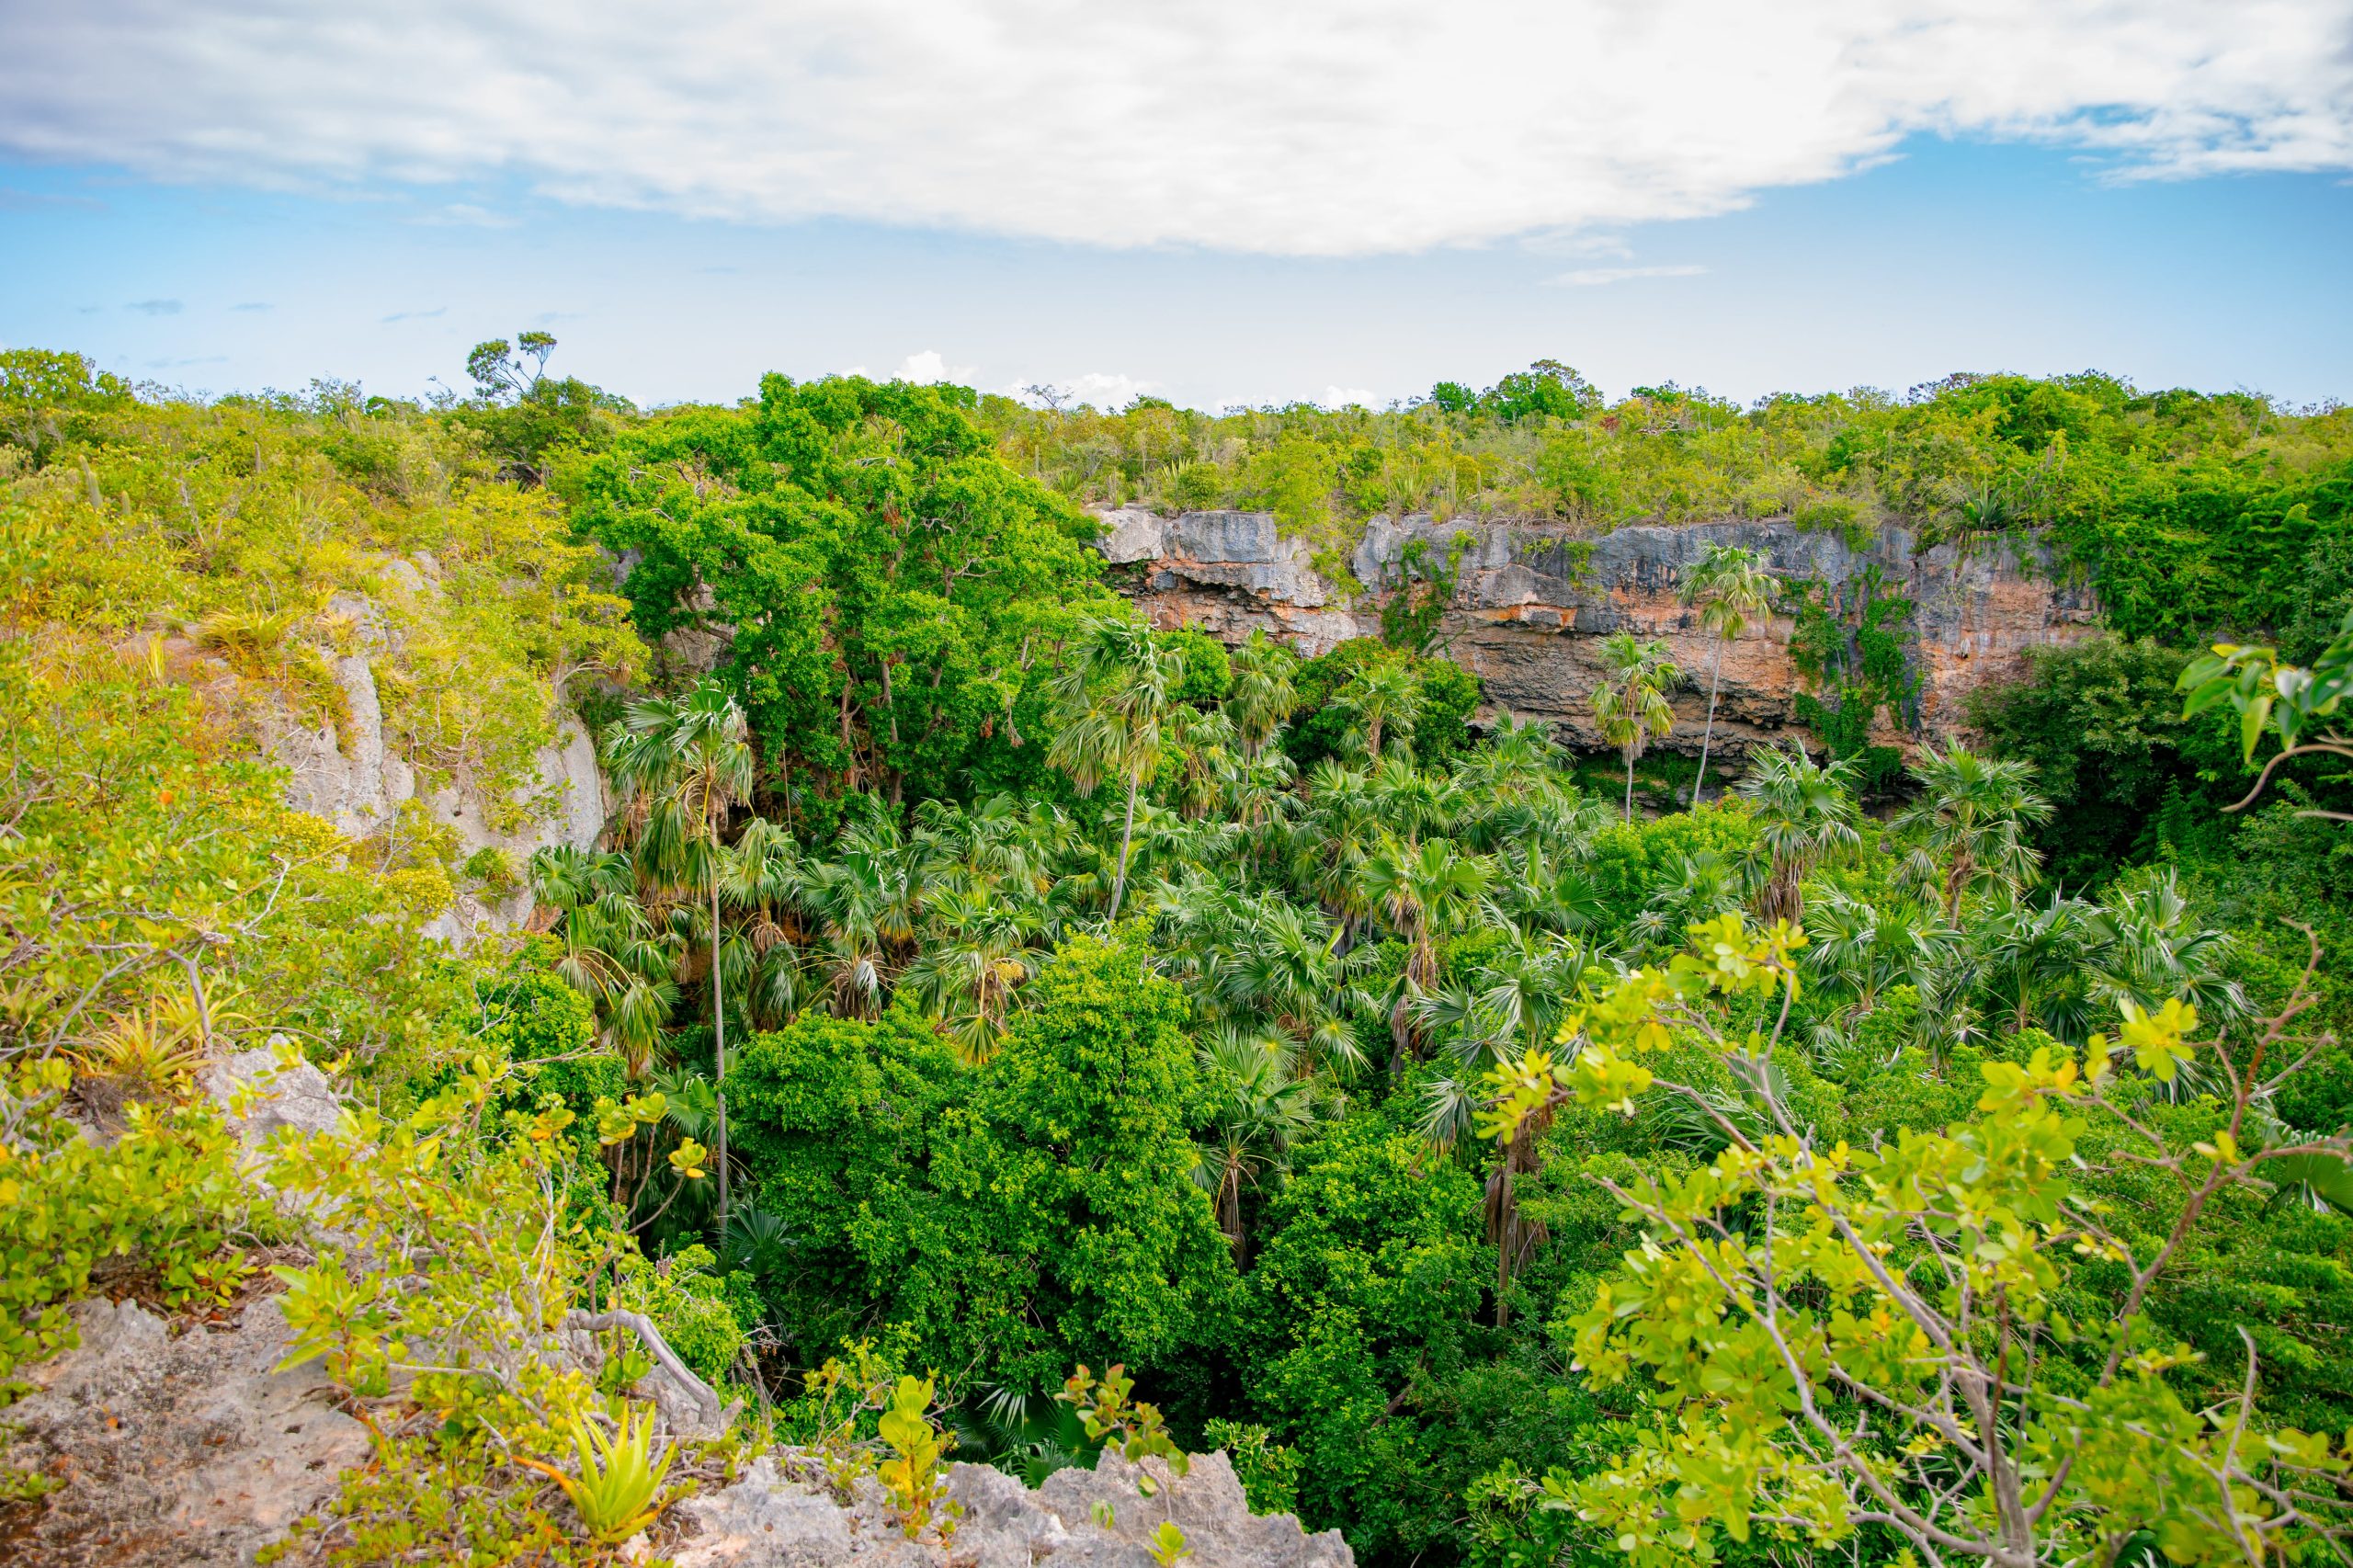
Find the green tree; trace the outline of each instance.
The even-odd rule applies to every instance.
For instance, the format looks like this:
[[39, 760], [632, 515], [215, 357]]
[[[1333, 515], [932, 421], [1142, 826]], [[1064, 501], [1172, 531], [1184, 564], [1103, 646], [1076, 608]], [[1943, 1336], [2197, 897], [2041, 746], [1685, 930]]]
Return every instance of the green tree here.
[[1414, 1021], [1413, 999], [1435, 986], [1438, 974], [1438, 948], [1443, 940], [1471, 926], [1495, 919], [1488, 892], [1494, 868], [1483, 858], [1461, 855], [1442, 839], [1416, 842], [1386, 835], [1363, 868], [1364, 892], [1407, 949], [1405, 961], [1391, 1015], [1391, 1031], [1399, 1068], [1420, 1038]]
[[1768, 919], [1784, 919], [1797, 926], [1803, 918], [1802, 881], [1824, 858], [1859, 844], [1860, 809], [1853, 792], [1857, 770], [1850, 760], [1836, 760], [1824, 766], [1815, 764], [1798, 744], [1764, 749], [1754, 760], [1739, 792], [1751, 802], [1756, 831], [1755, 852], [1767, 859], [1769, 869], [1759, 897], [1759, 912]]
[[1066, 665], [1054, 683], [1061, 707], [1060, 724], [1048, 756], [1066, 774], [1081, 797], [1090, 796], [1106, 778], [1116, 779], [1123, 789], [1124, 805], [1116, 870], [1106, 917], [1116, 921], [1125, 894], [1139, 795], [1157, 767], [1183, 674], [1182, 656], [1143, 626], [1128, 618], [1106, 618], [1084, 622], [1068, 648]]
[[[639, 864], [663, 883], [708, 893], [708, 948], [714, 1038], [714, 1076], [723, 1085], [727, 1074], [726, 1024], [720, 900], [724, 873], [722, 836], [733, 808], [751, 795], [756, 767], [743, 710], [724, 686], [705, 680], [676, 699], [649, 699], [632, 704], [606, 736], [606, 757], [618, 801], [632, 817]], [[716, 1164], [720, 1225], [725, 1228], [730, 1195], [726, 1103], [722, 1090], [717, 1104]]]
[[586, 851], [561, 845], [536, 851], [529, 869], [535, 903], [558, 915], [556, 933], [563, 946], [557, 971], [593, 1005], [605, 1044], [620, 1056], [631, 1079], [642, 1079], [651, 1069], [676, 1000], [676, 949], [639, 901], [636, 871], [625, 853]]
[[1207, 1129], [1209, 1157], [1195, 1167], [1196, 1178], [1211, 1192], [1220, 1228], [1228, 1240], [1237, 1269], [1248, 1264], [1248, 1234], [1245, 1216], [1245, 1190], [1254, 1190], [1286, 1160], [1291, 1145], [1313, 1123], [1313, 1086], [1294, 1072], [1296, 1047], [1279, 1035], [1257, 1036], [1230, 1028], [1214, 1031], [1200, 1048], [1202, 1070], [1212, 1098]]
[[[957, 1245], [928, 1256], [923, 1268], [944, 1307], [970, 1271], [1033, 1332], [983, 1332], [983, 1354], [1016, 1386], [1044, 1386], [1073, 1361], [1164, 1367], [1209, 1335], [1232, 1287], [1233, 1261], [1210, 1199], [1190, 1176], [1197, 1157], [1188, 1134], [1208, 1112], [1195, 1050], [1183, 1029], [1188, 1009], [1177, 986], [1152, 972], [1137, 941], [1079, 937], [1065, 944], [1030, 985], [1028, 1000], [982, 1077], [967, 1135], [935, 1155], [934, 1180], [953, 1207], [938, 1217], [954, 1234], [974, 1215], [984, 1219], [989, 1259], [977, 1265]], [[967, 1339], [984, 1325], [966, 1323], [957, 1332]]]
[[1703, 789], [1720, 686], [1722, 658], [1727, 646], [1744, 634], [1751, 619], [1763, 615], [1771, 605], [1778, 585], [1757, 551], [1712, 542], [1687, 580], [1680, 596], [1685, 605], [1699, 604], [1703, 625], [1713, 639], [1708, 708], [1699, 762], [1690, 799], [1696, 804]]
[[[2036, 769], [2036, 786], [2054, 810], [2035, 833], [2051, 877], [2068, 888], [2094, 887], [2131, 862], [2148, 858], [2171, 799], [2187, 834], [2201, 846], [2219, 844], [2231, 824], [2213, 814], [2242, 792], [2248, 778], [2234, 728], [2224, 714], [2182, 715], [2175, 681], [2189, 655], [2146, 641], [2133, 642], [2105, 634], [2073, 643], [2027, 650], [2022, 678], [1979, 687], [1967, 700], [1969, 721], [1992, 756], [2028, 762]], [[2331, 794], [2315, 771], [2296, 773], [2300, 784]]]
[[[1714, 1122], [1726, 1152], [1699, 1170], [1602, 1182], [1648, 1234], [1569, 1325], [1577, 1365], [1604, 1386], [1639, 1379], [1661, 1415], [1643, 1438], [1598, 1476], [1547, 1478], [1552, 1506], [1574, 1509], [1637, 1563], [1683, 1562], [1756, 1535], [1822, 1553], [1878, 1528], [1923, 1559], [2016, 1565], [2114, 1560], [2143, 1548], [2179, 1562], [2261, 1562], [2345, 1533], [2349, 1523], [2337, 1480], [2353, 1471], [2353, 1451], [2260, 1418], [2254, 1340], [2246, 1339], [2244, 1381], [2200, 1412], [2168, 1377], [2195, 1358], [2150, 1334], [2149, 1300], [2219, 1199], [2279, 1160], [2345, 1154], [2345, 1139], [2265, 1141], [2251, 1112], [2263, 1088], [2259, 1047], [2196, 1040], [2197, 1014], [2178, 1004], [2125, 1015], [2120, 1040], [2095, 1040], [2087, 1066], [2046, 1043], [2024, 1062], [1987, 1062], [1973, 1117], [1866, 1149], [1815, 1138], [1771, 1060], [1779, 1042], [1732, 1026], [1743, 1006], [1795, 998], [1799, 975], [1783, 933], [1749, 934], [1734, 915], [1695, 933], [1694, 952], [1625, 980], [1586, 1015], [1586, 1040], [1573, 1064], [1534, 1053], [1497, 1073], [1487, 1131], [1505, 1139], [1535, 1109], [1566, 1103], [1631, 1111], [1643, 1096], [1677, 1098]], [[1667, 1026], [1690, 1034], [1735, 1075], [1761, 1119], [1745, 1127], [1697, 1084], [1643, 1065], [1638, 1043]], [[2171, 1222], [2148, 1233], [2086, 1199], [2086, 1175], [2160, 1172], [2178, 1199]], [[2224, 1096], [2199, 1139], [2146, 1114], [2154, 1091], [2200, 1059]], [[2274, 1033], [2310, 1004], [2302, 987]]]
[[1637, 639], [1631, 631], [1620, 631], [1604, 640], [1601, 650], [1604, 676], [1591, 693], [1590, 703], [1602, 736], [1623, 756], [1626, 771], [1624, 819], [1631, 823], [1634, 766], [1653, 735], [1665, 736], [1673, 727], [1673, 712], [1665, 694], [1680, 678], [1664, 641]]
[[1934, 861], [1942, 861], [1941, 899], [1947, 923], [1957, 922], [1962, 897], [1974, 886], [1990, 883], [2016, 892], [2034, 884], [2042, 857], [2026, 839], [2026, 829], [2050, 818], [2051, 804], [2031, 788], [2035, 774], [2030, 765], [2017, 759], [1990, 760], [1961, 746], [1941, 751], [1928, 746], [1910, 771], [1922, 790], [1919, 798], [1894, 820], [1898, 829], [1918, 832], [1926, 859], [1920, 869], [1924, 879], [1934, 874]]
[[1245, 1391], [1256, 1417], [1302, 1455], [1299, 1508], [1312, 1527], [1343, 1527], [1360, 1555], [1406, 1559], [1427, 1547], [1456, 1512], [1413, 1408], [1438, 1396], [1436, 1370], [1460, 1363], [1475, 1333], [1475, 1317], [1493, 1262], [1480, 1240], [1480, 1191], [1475, 1177], [1451, 1162], [1432, 1160], [1420, 1135], [1380, 1111], [1356, 1111], [1327, 1127], [1295, 1151], [1290, 1177], [1267, 1206], [1256, 1260], [1244, 1282], [1237, 1326]]
[[1065, 499], [1000, 461], [965, 390], [835, 377], [805, 384], [769, 375], [756, 399], [730, 408], [682, 408], [651, 419], [577, 465], [579, 528], [631, 563], [625, 585], [641, 632], [705, 654], [746, 710], [779, 797], [822, 812], [824, 798], [870, 786], [895, 803], [1036, 785], [1052, 715], [1050, 650], [1082, 619], [1120, 609], [1099, 580], [1093, 524]]
[[607, 444], [635, 420], [638, 411], [630, 402], [574, 378], [550, 378], [545, 365], [558, 344], [551, 334], [531, 330], [512, 340], [495, 339], [478, 344], [468, 356], [467, 371], [475, 383], [475, 400], [454, 413], [455, 420], [479, 433], [507, 475], [539, 487], [550, 483], [556, 457], [565, 449], [584, 452]]
[[1233, 677], [1223, 702], [1247, 759], [1256, 760], [1288, 722], [1299, 701], [1294, 673], [1299, 659], [1291, 651], [1268, 638], [1263, 629], [1254, 629], [1247, 642], [1231, 654]]
[[1332, 700], [1352, 722], [1352, 739], [1370, 764], [1380, 764], [1384, 735], [1411, 744], [1418, 712], [1419, 685], [1413, 671], [1401, 662], [1383, 662], [1368, 665], [1336, 693]]

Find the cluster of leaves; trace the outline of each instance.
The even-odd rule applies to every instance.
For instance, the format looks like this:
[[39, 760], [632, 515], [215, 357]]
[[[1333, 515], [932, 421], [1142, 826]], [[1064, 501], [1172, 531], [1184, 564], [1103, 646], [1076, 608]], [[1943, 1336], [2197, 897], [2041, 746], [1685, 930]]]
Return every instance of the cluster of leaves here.
[[[2257, 1560], [2347, 1527], [2336, 1488], [2353, 1461], [2330, 1437], [2258, 1421], [2256, 1342], [2245, 1329], [2245, 1381], [2236, 1396], [2194, 1404], [2167, 1375], [2200, 1358], [2158, 1335], [2143, 1304], [2215, 1195], [2261, 1179], [2270, 1163], [2344, 1166], [2346, 1142], [2263, 1131], [2264, 1057], [2312, 1000], [2301, 987], [2251, 1040], [2193, 1043], [2199, 1013], [2175, 999], [2153, 1013], [2127, 1004], [2120, 1040], [2092, 1035], [2083, 1056], [2044, 1044], [2027, 1060], [1986, 1062], [1975, 1119], [1863, 1150], [1810, 1131], [1771, 1061], [1800, 985], [1803, 934], [1783, 923], [1759, 934], [1733, 915], [1692, 926], [1689, 950], [1588, 993], [1558, 1032], [1563, 1056], [1534, 1051], [1495, 1071], [1483, 1131], [1507, 1142], [1529, 1118], [1563, 1103], [1631, 1114], [1637, 1096], [1661, 1090], [1690, 1100], [1727, 1144], [1704, 1168], [1604, 1185], [1647, 1230], [1647, 1241], [1564, 1326], [1580, 1367], [1603, 1386], [1646, 1376], [1656, 1415], [1635, 1446], [1597, 1476], [1548, 1475], [1545, 1506], [1574, 1513], [1640, 1563], [1711, 1556], [1713, 1531], [1835, 1548], [1874, 1527], [1926, 1557], [2115, 1557], [2142, 1541], [2178, 1562]], [[2161, 1174], [2179, 1212], [2155, 1237], [2110, 1222], [2097, 1183], [2074, 1175], [2092, 1153], [2109, 1173]], [[1746, 1127], [1696, 1085], [1653, 1069], [1678, 1035], [1696, 1036], [1748, 1086], [1765, 1117]], [[2177, 1143], [2148, 1108], [2187, 1064], [2211, 1053], [2222, 1089], [2206, 1138]], [[2082, 1277], [2104, 1266], [2120, 1274], [2113, 1309], [2083, 1314]], [[1738, 1029], [1739, 997], [1782, 998], [1772, 1033]]]
[[0, 1082], [0, 1379], [74, 1342], [65, 1307], [89, 1290], [96, 1271], [138, 1270], [151, 1278], [169, 1304], [225, 1301], [233, 1294], [245, 1268], [231, 1239], [247, 1232], [253, 1204], [236, 1168], [234, 1142], [214, 1107], [131, 1104], [119, 1134], [104, 1145], [89, 1141], [65, 1109], [74, 1074], [63, 1059], [19, 1060]]

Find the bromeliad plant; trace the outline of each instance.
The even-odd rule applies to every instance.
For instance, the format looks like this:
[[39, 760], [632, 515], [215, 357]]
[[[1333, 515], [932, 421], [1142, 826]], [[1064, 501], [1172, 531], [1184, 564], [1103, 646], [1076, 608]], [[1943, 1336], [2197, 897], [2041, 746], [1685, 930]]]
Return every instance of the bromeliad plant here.
[[[1558, 1033], [1563, 1053], [1531, 1052], [1494, 1071], [1483, 1132], [1507, 1141], [1529, 1117], [1568, 1103], [1631, 1113], [1643, 1096], [1678, 1096], [1713, 1122], [1729, 1147], [1690, 1173], [1603, 1183], [1647, 1234], [1570, 1326], [1577, 1365], [1600, 1384], [1642, 1381], [1659, 1412], [1654, 1426], [1602, 1473], [1545, 1479], [1546, 1506], [1568, 1510], [1640, 1564], [1687, 1563], [1757, 1535], [1817, 1551], [1854, 1542], [1868, 1526], [1927, 1563], [2114, 1563], [2150, 1551], [2178, 1562], [2268, 1562], [2347, 1537], [2353, 1452], [2329, 1437], [2266, 1426], [2256, 1417], [2254, 1340], [2237, 1395], [2194, 1409], [2169, 1377], [2196, 1358], [2154, 1335], [2145, 1307], [2218, 1193], [2302, 1175], [2312, 1161], [2345, 1162], [2345, 1138], [2264, 1142], [2263, 1103], [2311, 1052], [2291, 1028], [2314, 1000], [2311, 967], [2279, 1014], [2250, 1040], [2199, 1039], [2196, 1009], [2178, 1003], [2127, 1012], [2118, 1040], [2094, 1037], [2085, 1060], [2044, 1045], [2028, 1062], [1987, 1062], [1974, 1120], [1865, 1149], [1822, 1145], [1793, 1114], [1771, 1059], [1783, 1028], [1733, 1030], [1729, 1016], [1789, 1017], [1804, 936], [1783, 925], [1756, 932], [1731, 915], [1693, 927], [1686, 953], [1579, 997]], [[1762, 1110], [1762, 1127], [1738, 1125], [1696, 1086], [1656, 1075], [1644, 1059], [1695, 1040], [1717, 1054]], [[2128, 1166], [2173, 1184], [2171, 1227], [2153, 1238], [2111, 1222], [2092, 1182], [2104, 1170]], [[2219, 1087], [2205, 1136], [2177, 1144], [2147, 1104], [2193, 1060]]]
[[616, 1434], [608, 1438], [601, 1427], [579, 1415], [573, 1417], [572, 1433], [577, 1457], [576, 1475], [538, 1461], [520, 1458], [516, 1462], [551, 1477], [562, 1487], [592, 1540], [601, 1544], [618, 1544], [652, 1524], [662, 1511], [661, 1488], [676, 1457], [675, 1448], [666, 1449], [655, 1460], [654, 1411], [647, 1409], [640, 1419], [625, 1409], [618, 1419]]

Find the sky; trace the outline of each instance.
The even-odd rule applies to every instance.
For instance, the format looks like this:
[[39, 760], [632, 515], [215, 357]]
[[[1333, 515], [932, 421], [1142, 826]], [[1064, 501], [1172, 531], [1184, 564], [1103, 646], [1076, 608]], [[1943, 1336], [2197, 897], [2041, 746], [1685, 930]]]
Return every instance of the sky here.
[[217, 4], [212, 0], [0, 0], [0, 346], [74, 348], [130, 377], [216, 393], [340, 379], [401, 396], [457, 385], [472, 343], [532, 328], [559, 337], [555, 366], [649, 404], [745, 396], [766, 370], [948, 379], [1006, 392], [1043, 382], [1108, 407], [1146, 392], [1193, 406], [1411, 399], [1442, 378], [1483, 385], [1540, 357], [1567, 360], [1611, 393], [1668, 379], [1730, 396], [1916, 384], [1959, 369], [2109, 370], [2144, 385], [2254, 389], [2298, 404], [2353, 395], [2353, 0], [1548, 0], [1544, 5], [1172, 1], [1134, 8], [1050, 0], [711, 0], [692, 9], [520, 0]]

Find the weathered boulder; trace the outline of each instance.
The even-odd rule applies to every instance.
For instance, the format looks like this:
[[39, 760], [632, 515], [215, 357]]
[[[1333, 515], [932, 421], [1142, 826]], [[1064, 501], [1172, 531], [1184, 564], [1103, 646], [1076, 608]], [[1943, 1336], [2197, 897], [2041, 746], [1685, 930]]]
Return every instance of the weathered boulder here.
[[[1815, 580], [1852, 598], [1871, 579], [1913, 600], [1919, 731], [1943, 736], [1962, 728], [1961, 699], [1973, 685], [2017, 669], [2024, 649], [2088, 636], [2098, 621], [2090, 590], [2067, 580], [2046, 551], [2001, 540], [1920, 548], [1911, 531], [1890, 527], [1862, 544], [1780, 519], [1623, 528], [1597, 535], [1552, 521], [1373, 517], [1349, 560], [1354, 583], [1334, 585], [1316, 573], [1299, 541], [1280, 540], [1270, 514], [1215, 512], [1157, 519], [1161, 551], [1143, 562], [1133, 597], [1159, 625], [1189, 624], [1233, 642], [1261, 628], [1313, 655], [1347, 638], [1379, 633], [1378, 606], [1397, 585], [1407, 545], [1424, 540], [1429, 562], [1443, 563], [1459, 544], [1458, 576], [1438, 635], [1444, 651], [1481, 676], [1489, 708], [1553, 722], [1574, 744], [1601, 746], [1587, 702], [1600, 677], [1598, 642], [1619, 630], [1666, 640], [1688, 681], [1674, 699], [1677, 722], [1666, 748], [1697, 752], [1716, 642], [1678, 594], [1687, 574], [1711, 543], [1757, 549], [1784, 581]], [[1722, 651], [1715, 746], [1734, 756], [1791, 726], [1802, 681], [1789, 653], [1790, 620], [1768, 617]], [[1117, 531], [1132, 543], [1151, 537], [1143, 522], [1124, 517]]]
[[1107, 560], [1117, 565], [1155, 559], [1163, 553], [1163, 520], [1156, 515], [1142, 508], [1113, 508], [1097, 514], [1105, 529], [1097, 545]]
[[284, 1036], [272, 1036], [269, 1044], [243, 1051], [208, 1063], [199, 1075], [199, 1086], [228, 1110], [243, 1142], [256, 1147], [283, 1128], [309, 1133], [328, 1131], [338, 1125], [343, 1108], [331, 1082], [320, 1069], [294, 1051]]
[[135, 1302], [85, 1301], [74, 1310], [81, 1346], [22, 1374], [36, 1391], [6, 1415], [18, 1431], [8, 1450], [9, 1464], [45, 1472], [57, 1485], [29, 1533], [26, 1561], [58, 1565], [142, 1563], [239, 1566], [331, 1495], [343, 1470], [365, 1460], [369, 1442], [364, 1426], [332, 1406], [335, 1389], [315, 1360], [279, 1371], [290, 1335], [274, 1297], [253, 1301], [230, 1324], [194, 1324], [177, 1335]]

